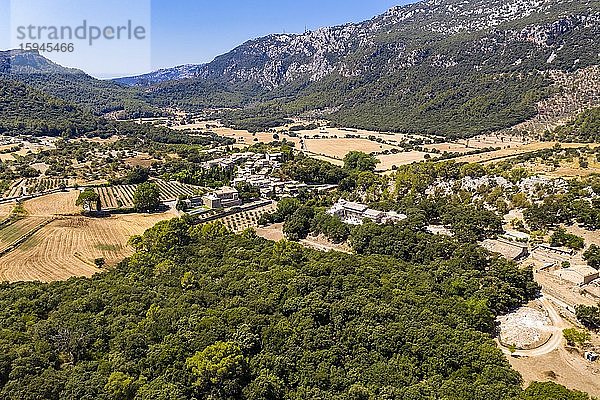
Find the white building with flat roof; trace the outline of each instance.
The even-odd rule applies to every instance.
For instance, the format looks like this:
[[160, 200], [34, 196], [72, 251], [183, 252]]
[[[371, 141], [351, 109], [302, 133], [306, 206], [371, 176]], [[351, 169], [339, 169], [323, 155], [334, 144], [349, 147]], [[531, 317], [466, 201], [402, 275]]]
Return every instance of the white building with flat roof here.
[[407, 218], [406, 215], [394, 212], [393, 211], [387, 212], [371, 209], [366, 205], [360, 203], [352, 202], [341, 199], [327, 211], [330, 215], [334, 215], [340, 218], [344, 223], [352, 225], [361, 225], [365, 219], [367, 219], [379, 224], [398, 222]]

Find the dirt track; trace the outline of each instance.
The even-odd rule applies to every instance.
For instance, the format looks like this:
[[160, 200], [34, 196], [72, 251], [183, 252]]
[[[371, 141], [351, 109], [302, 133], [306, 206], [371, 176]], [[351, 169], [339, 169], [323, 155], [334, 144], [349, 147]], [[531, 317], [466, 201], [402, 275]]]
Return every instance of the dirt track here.
[[563, 329], [573, 327], [570, 323], [562, 318], [552, 302], [552, 297], [544, 296], [541, 301], [551, 320], [555, 331], [549, 340], [537, 349], [516, 351], [512, 356], [508, 349], [499, 345], [502, 351], [506, 354], [511, 366], [523, 376], [526, 385], [534, 381], [553, 381], [572, 389], [580, 390], [595, 396], [600, 396], [600, 364], [586, 362], [579, 353], [572, 353], [566, 350], [562, 333]]

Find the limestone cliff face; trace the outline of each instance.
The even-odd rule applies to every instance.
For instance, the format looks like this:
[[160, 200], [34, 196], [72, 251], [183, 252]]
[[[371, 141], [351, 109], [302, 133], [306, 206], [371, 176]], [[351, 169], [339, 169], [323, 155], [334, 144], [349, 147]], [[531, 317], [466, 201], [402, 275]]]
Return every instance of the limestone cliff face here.
[[205, 65], [189, 65], [160, 71], [139, 77], [121, 79], [121, 83], [143, 86], [184, 79], [196, 79], [209, 82], [234, 83], [250, 83], [270, 91], [286, 84], [305, 84], [333, 76], [350, 77], [370, 74], [374, 77], [399, 71], [423, 64], [444, 68], [460, 66], [478, 69], [487, 68], [491, 62], [495, 68], [521, 65], [525, 68], [547, 69], [553, 63], [561, 68], [570, 68], [575, 63], [598, 64], [600, 44], [592, 39], [600, 33], [600, 2], [589, 0], [428, 0], [412, 5], [394, 8], [366, 22], [323, 28], [301, 34], [277, 34], [249, 41]]

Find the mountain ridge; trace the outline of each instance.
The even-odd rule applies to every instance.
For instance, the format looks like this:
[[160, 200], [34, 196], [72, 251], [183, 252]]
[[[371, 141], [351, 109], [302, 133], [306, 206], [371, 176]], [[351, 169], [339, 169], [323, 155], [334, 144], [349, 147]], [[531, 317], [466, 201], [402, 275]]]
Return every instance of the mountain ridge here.
[[451, 136], [466, 136], [509, 128], [535, 116], [537, 102], [550, 94], [552, 82], [545, 73], [550, 70], [573, 71], [599, 63], [600, 46], [595, 39], [600, 33], [600, 2], [596, 0], [534, 0], [484, 1], [428, 0], [410, 5], [395, 7], [367, 21], [323, 28], [301, 34], [275, 34], [248, 41], [209, 63], [186, 68], [184, 77], [178, 79], [177, 71], [163, 72], [149, 86], [139, 85], [153, 104], [195, 111], [207, 107], [238, 107], [248, 111], [232, 118], [234, 124], [253, 113], [266, 118], [271, 115], [288, 116], [316, 111], [336, 123], [353, 127], [419, 133], [433, 133]]
[[118, 84], [114, 82], [101, 80], [91, 77], [83, 71], [78, 69], [65, 67], [53, 62], [42, 55], [37, 51], [9, 50], [0, 52], [0, 80], [20, 82], [36, 90], [40, 90], [51, 96], [62, 100], [66, 102], [76, 104], [98, 115], [116, 111], [127, 113], [143, 113], [152, 114], [158, 111], [148, 104], [138, 91]]
[[97, 114], [118, 113], [129, 116], [158, 114], [164, 108], [196, 112], [208, 108], [235, 109], [224, 114], [222, 119], [232, 126], [266, 128], [275, 120], [295, 116], [311, 115], [329, 119], [334, 124], [355, 128], [461, 137], [507, 129], [525, 122], [537, 115], [539, 103], [555, 90], [552, 70], [568, 75], [600, 63], [600, 0], [494, 0], [490, 1], [426, 0], [412, 5], [395, 7], [366, 21], [322, 28], [299, 34], [274, 34], [250, 40], [205, 64], [190, 64], [164, 69], [136, 77], [126, 77], [111, 81], [98, 81], [79, 70], [70, 70], [37, 58], [40, 54], [0, 52], [0, 78], [17, 80], [57, 98], [79, 105]]

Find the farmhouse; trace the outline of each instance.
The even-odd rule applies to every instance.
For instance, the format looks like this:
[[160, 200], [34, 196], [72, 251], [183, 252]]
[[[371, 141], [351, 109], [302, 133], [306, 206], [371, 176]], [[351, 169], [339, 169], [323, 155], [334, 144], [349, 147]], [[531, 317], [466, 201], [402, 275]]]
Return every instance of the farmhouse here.
[[190, 209], [199, 207], [205, 204], [204, 203], [203, 197], [197, 196], [193, 196], [183, 200], [184, 205], [185, 203], [186, 209]]
[[484, 248], [491, 252], [499, 253], [504, 257], [509, 260], [518, 261], [523, 259], [527, 257], [529, 253], [527, 246], [519, 243], [513, 242], [503, 238], [500, 238], [496, 240], [488, 239], [484, 240], [481, 244]]
[[203, 197], [203, 202], [206, 207], [213, 209], [227, 208], [231, 207], [240, 206], [242, 202], [236, 189], [231, 187], [223, 187], [221, 189], [204, 196]]
[[599, 278], [599, 271], [591, 267], [583, 265], [577, 265], [566, 268], [562, 268], [555, 271], [554, 274], [560, 278], [577, 285], [581, 286], [586, 285]]
[[331, 215], [337, 216], [345, 223], [353, 225], [361, 225], [364, 219], [368, 219], [379, 224], [390, 222], [395, 222], [403, 220], [407, 218], [407, 216], [403, 214], [399, 214], [395, 212], [386, 212], [370, 209], [366, 205], [354, 202], [351, 202], [341, 199], [333, 206], [327, 212]]
[[534, 248], [531, 252], [535, 260], [548, 264], [552, 263], [556, 263], [560, 264], [564, 261], [570, 261], [574, 254], [572, 250], [553, 247], [544, 244], [540, 244]]

